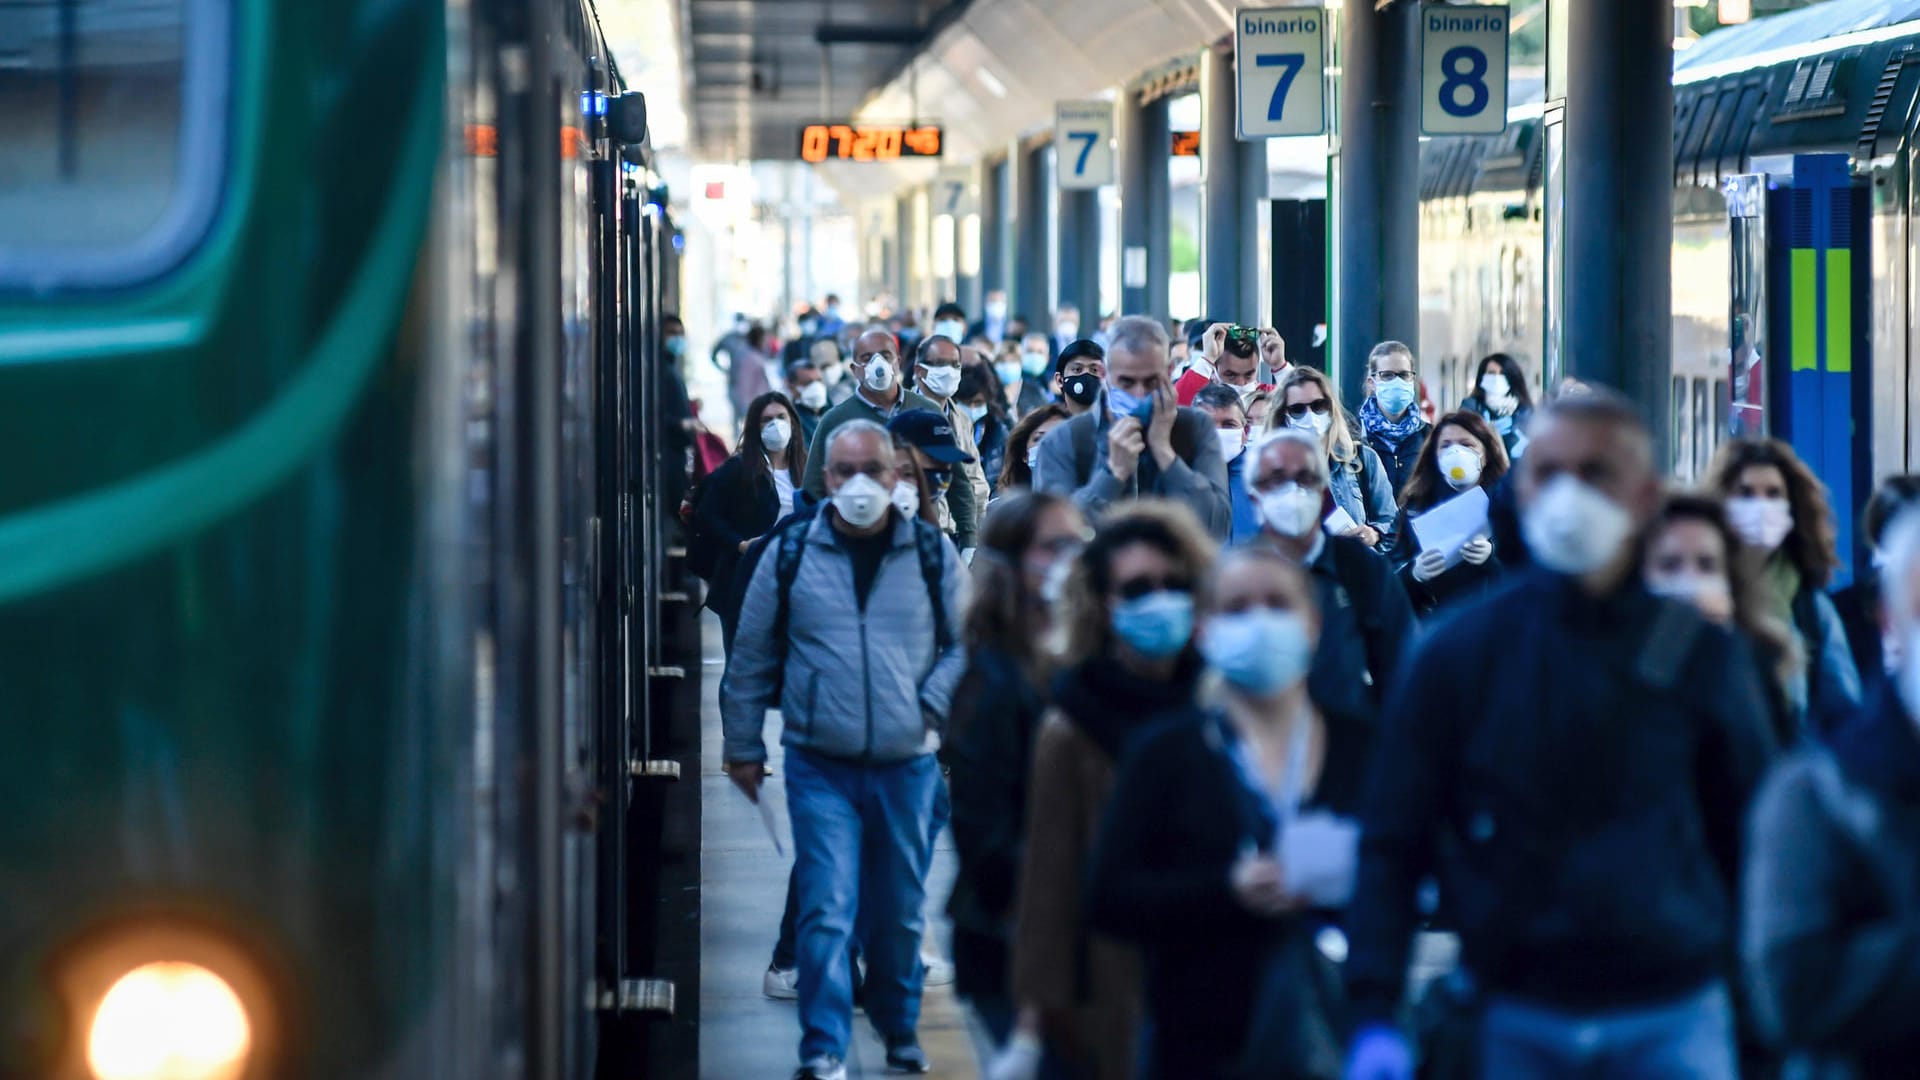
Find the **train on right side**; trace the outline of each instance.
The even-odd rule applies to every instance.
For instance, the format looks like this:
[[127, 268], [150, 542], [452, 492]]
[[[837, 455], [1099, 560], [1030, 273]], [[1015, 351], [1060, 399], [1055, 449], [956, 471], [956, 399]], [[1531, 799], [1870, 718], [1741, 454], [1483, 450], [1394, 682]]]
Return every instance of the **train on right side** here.
[[[1732, 435], [1768, 434], [1787, 439], [1815, 466], [1847, 520], [1854, 520], [1878, 479], [1913, 470], [1920, 461], [1920, 426], [1915, 423], [1913, 353], [1920, 344], [1920, 106], [1920, 0], [1831, 0], [1816, 6], [1716, 31], [1676, 54], [1674, 75], [1673, 294], [1671, 442], [1674, 475], [1684, 482], [1701, 477], [1717, 445]], [[1564, 109], [1546, 106], [1539, 84], [1516, 90], [1507, 128], [1501, 135], [1429, 140], [1421, 152], [1420, 337], [1430, 391], [1444, 408], [1463, 399], [1473, 387], [1482, 357], [1499, 352], [1518, 360], [1535, 400], [1560, 380], [1558, 320], [1567, 290], [1579, 288], [1579, 268], [1566, 266], [1552, 239], [1565, 235]], [[1841, 538], [1851, 566], [1865, 565], [1849, 528]]]

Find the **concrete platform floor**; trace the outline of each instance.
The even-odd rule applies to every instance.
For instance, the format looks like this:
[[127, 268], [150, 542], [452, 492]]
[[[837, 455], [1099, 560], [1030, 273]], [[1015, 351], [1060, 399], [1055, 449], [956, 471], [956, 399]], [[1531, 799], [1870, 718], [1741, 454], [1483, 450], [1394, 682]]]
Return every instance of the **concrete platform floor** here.
[[[716, 1080], [783, 1080], [795, 1070], [800, 1029], [794, 1004], [765, 998], [760, 990], [781, 918], [790, 859], [776, 855], [757, 809], [735, 790], [720, 769], [722, 755], [717, 696], [723, 660], [717, 619], [706, 613], [702, 675], [702, 783], [700, 1077]], [[973, 1078], [979, 1074], [960, 1006], [949, 987], [934, 987], [924, 994], [920, 1038], [939, 1078]], [[951, 837], [942, 834], [929, 882], [927, 916], [944, 955], [950, 931], [944, 911], [956, 867]], [[884, 1050], [860, 1013], [854, 1017], [855, 1042], [847, 1063], [850, 1077], [885, 1076]], [[777, 718], [767, 725], [773, 772], [764, 791], [772, 804], [789, 854], [782, 759]]]

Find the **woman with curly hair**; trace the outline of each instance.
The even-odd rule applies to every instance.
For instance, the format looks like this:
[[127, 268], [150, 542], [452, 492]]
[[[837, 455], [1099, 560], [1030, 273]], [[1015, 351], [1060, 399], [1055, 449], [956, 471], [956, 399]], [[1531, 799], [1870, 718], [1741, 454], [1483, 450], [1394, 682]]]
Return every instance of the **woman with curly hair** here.
[[1764, 612], [1790, 628], [1805, 662], [1793, 686], [1792, 703], [1813, 732], [1827, 732], [1851, 714], [1861, 703], [1861, 683], [1837, 609], [1824, 591], [1840, 562], [1836, 547], [1836, 533], [1824, 486], [1786, 443], [1776, 439], [1735, 439], [1721, 446], [1710, 471], [1709, 485], [1725, 498], [1729, 523], [1742, 542], [1744, 556], [1757, 568]]

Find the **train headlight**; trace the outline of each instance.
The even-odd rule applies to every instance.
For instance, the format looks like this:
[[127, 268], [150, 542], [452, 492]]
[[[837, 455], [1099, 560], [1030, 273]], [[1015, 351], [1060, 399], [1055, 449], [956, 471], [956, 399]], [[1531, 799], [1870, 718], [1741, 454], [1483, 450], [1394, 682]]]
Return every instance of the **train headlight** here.
[[143, 964], [118, 978], [100, 1001], [87, 1034], [87, 1063], [96, 1080], [233, 1080], [243, 1074], [252, 1041], [252, 1026], [240, 997], [228, 982], [212, 971], [190, 962], [162, 961]]

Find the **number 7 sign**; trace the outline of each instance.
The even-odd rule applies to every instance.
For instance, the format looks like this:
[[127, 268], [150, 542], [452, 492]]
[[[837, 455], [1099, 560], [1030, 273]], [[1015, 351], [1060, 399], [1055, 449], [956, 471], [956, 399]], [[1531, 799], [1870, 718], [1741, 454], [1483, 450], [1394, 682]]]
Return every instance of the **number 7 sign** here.
[[1237, 137], [1247, 141], [1276, 137], [1321, 135], [1326, 131], [1324, 80], [1325, 16], [1321, 8], [1239, 9], [1235, 21], [1235, 64]]
[[1055, 155], [1058, 186], [1065, 191], [1095, 189], [1115, 182], [1115, 164], [1112, 143], [1114, 124], [1112, 104], [1102, 99], [1056, 102]]

